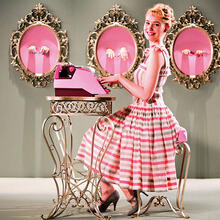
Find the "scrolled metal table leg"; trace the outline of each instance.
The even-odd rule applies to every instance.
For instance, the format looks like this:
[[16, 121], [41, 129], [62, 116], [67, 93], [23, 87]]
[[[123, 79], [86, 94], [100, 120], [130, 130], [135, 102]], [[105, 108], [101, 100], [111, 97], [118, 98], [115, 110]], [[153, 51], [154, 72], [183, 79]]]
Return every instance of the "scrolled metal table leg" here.
[[[100, 128], [99, 125], [100, 120], [104, 119], [108, 121], [108, 118], [100, 117], [95, 125], [94, 130], [91, 150], [91, 162], [90, 167], [92, 167], [95, 162], [95, 167], [98, 172], [96, 172], [89, 168], [85, 174], [81, 170], [77, 170], [75, 166], [76, 162], [72, 157], [72, 147], [73, 143], [72, 124], [71, 120], [69, 116], [61, 117], [58, 115], [50, 115], [44, 122], [42, 127], [42, 131], [45, 141], [53, 160], [54, 164], [54, 170], [52, 174], [56, 186], [57, 194], [57, 199], [53, 199], [55, 204], [53, 208], [46, 218], [42, 215], [42, 219], [49, 219], [57, 217], [64, 212], [69, 204], [73, 202], [72, 208], [77, 207], [81, 208], [85, 206], [81, 204], [82, 200], [83, 200], [91, 211], [91, 205], [95, 208], [96, 212], [92, 212], [97, 218], [102, 220], [106, 219], [110, 220], [111, 216], [104, 217], [98, 208], [100, 190], [99, 189], [99, 184], [102, 178], [101, 171], [101, 163], [107, 150], [113, 135], [114, 129], [113, 125], [110, 124], [112, 132], [110, 135], [108, 129], [104, 127]], [[93, 155], [95, 136], [95, 129], [102, 129], [106, 134], [106, 139], [101, 147], [102, 149], [99, 154], [96, 161], [92, 161]], [[70, 146], [67, 146], [67, 129], [70, 137]], [[74, 174], [79, 174], [81, 177], [77, 179]], [[58, 153], [60, 149], [61, 153]], [[65, 121], [67, 123], [65, 126]], [[54, 140], [55, 137], [57, 141]], [[91, 190], [88, 188], [91, 187]], [[109, 138], [107, 141], [107, 137]]]
[[[57, 194], [57, 198], [53, 200], [55, 204], [54, 207], [48, 215], [47, 217], [41, 216], [43, 219], [47, 219], [54, 218], [58, 216], [65, 211], [65, 210], [69, 203], [71, 198], [69, 197], [68, 192], [68, 186], [66, 181], [68, 172], [66, 164], [68, 159], [66, 153], [66, 131], [63, 119], [60, 116], [56, 115], [51, 115], [43, 121], [42, 132], [45, 141], [48, 148], [54, 164], [54, 169], [52, 175], [53, 179], [55, 183]], [[57, 143], [54, 139], [54, 134], [58, 134], [60, 133], [65, 136], [64, 137], [63, 142], [64, 145], [61, 150], [63, 155], [60, 155], [57, 146], [61, 144], [59, 141]], [[60, 185], [58, 181], [62, 183]]]
[[[94, 167], [95, 172], [90, 170], [91, 174], [93, 172], [93, 174], [97, 179], [97, 183], [94, 191], [93, 196], [92, 202], [96, 211], [95, 213], [93, 212], [92, 212], [97, 218], [101, 219], [105, 219], [110, 220], [111, 218], [111, 216], [104, 217], [102, 213], [100, 212], [98, 207], [99, 199], [99, 185], [102, 178], [102, 174], [101, 167], [103, 159], [113, 137], [114, 131], [114, 125], [110, 119], [109, 121], [109, 118], [105, 116], [101, 116], [97, 121], [94, 126], [93, 136], [92, 141], [91, 156], [91, 160], [90, 167]], [[105, 133], [105, 140], [104, 140], [102, 145], [96, 160], [94, 161], [93, 160], [94, 148], [94, 144], [96, 136], [96, 129]], [[100, 122], [102, 121], [106, 121], [105, 122], [103, 127], [100, 126]], [[89, 207], [91, 211], [91, 207], [89, 205]], [[87, 182], [91, 182], [90, 180]]]

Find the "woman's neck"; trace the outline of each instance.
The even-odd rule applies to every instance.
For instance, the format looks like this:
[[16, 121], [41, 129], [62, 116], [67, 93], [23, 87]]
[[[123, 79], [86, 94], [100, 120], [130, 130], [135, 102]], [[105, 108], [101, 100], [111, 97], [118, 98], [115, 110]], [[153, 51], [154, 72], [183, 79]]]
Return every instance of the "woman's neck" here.
[[150, 48], [154, 46], [164, 46], [163, 41], [159, 42], [158, 40], [158, 42], [154, 41], [156, 42], [150, 41], [149, 44]]

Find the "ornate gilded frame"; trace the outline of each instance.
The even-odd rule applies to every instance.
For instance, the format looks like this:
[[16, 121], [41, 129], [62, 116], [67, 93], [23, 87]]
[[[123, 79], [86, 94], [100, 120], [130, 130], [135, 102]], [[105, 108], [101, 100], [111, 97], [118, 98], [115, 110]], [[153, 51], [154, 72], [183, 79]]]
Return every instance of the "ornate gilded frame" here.
[[[137, 67], [139, 63], [143, 61], [144, 57], [144, 55], [145, 43], [146, 43], [143, 32], [139, 32], [138, 27], [137, 21], [136, 21], [129, 16], [120, 6], [116, 4], [101, 18], [97, 21], [95, 26], [94, 31], [90, 32], [87, 42], [87, 54], [89, 62], [88, 64], [93, 67], [94, 67], [97, 72], [99, 76], [110, 76], [111, 74], [101, 67], [97, 58], [97, 44], [99, 39], [102, 34], [107, 28], [116, 26], [120, 27], [124, 27], [132, 36], [135, 42], [136, 46], [136, 51], [137, 51], [136, 55], [135, 60], [131, 68], [125, 73], [123, 73], [124, 76], [130, 80], [133, 80], [133, 73], [134, 71]], [[119, 85], [113, 85], [113, 88], [117, 88], [121, 86]]]
[[31, 72], [28, 68], [24, 66], [20, 57], [20, 43], [24, 33], [32, 27], [36, 25], [41, 25], [48, 28], [53, 31], [57, 39], [59, 47], [59, 53], [57, 62], [63, 62], [67, 61], [69, 51], [68, 40], [66, 30], [62, 31], [61, 28], [61, 21], [53, 16], [40, 2], [33, 10], [22, 19], [18, 22], [18, 26], [17, 30], [13, 32], [10, 41], [10, 55], [12, 60], [11, 64], [19, 71], [21, 72], [20, 79], [22, 80], [26, 80], [27, 82], [31, 82], [34, 87], [39, 88], [46, 87], [48, 83], [53, 81], [53, 77], [56, 65], [52, 70], [41, 75], [37, 75], [33, 72]]
[[[165, 40], [165, 44], [169, 52], [171, 57], [170, 61], [171, 70], [175, 75], [175, 81], [178, 81], [179, 84], [183, 84], [187, 89], [198, 89], [203, 84], [210, 81], [211, 77], [215, 72], [218, 67], [220, 67], [220, 42], [219, 33], [216, 34], [214, 31], [214, 24], [205, 17], [202, 14], [196, 7], [192, 6], [191, 5], [190, 9], [185, 12], [176, 22], [172, 27], [170, 32], [166, 36]], [[194, 76], [187, 75], [181, 72], [175, 63], [174, 59], [174, 55], [173, 49], [175, 41], [181, 32], [187, 28], [192, 28], [190, 27], [198, 28], [204, 31], [207, 35], [212, 45], [212, 58], [209, 66], [202, 74]]]

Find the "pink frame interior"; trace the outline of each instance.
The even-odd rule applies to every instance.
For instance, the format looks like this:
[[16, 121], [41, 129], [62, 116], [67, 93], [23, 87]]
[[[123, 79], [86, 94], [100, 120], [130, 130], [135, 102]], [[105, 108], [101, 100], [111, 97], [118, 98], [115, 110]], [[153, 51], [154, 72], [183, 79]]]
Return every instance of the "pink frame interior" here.
[[[207, 34], [202, 30], [198, 28], [191, 27], [182, 31], [178, 36], [175, 41], [173, 49], [174, 59], [176, 65], [181, 72], [187, 75], [199, 75], [206, 71], [209, 66], [211, 62], [212, 56], [212, 45], [210, 40]], [[203, 54], [201, 55], [196, 55], [196, 51], [198, 51], [199, 50], [203, 52]], [[187, 55], [182, 52], [187, 49], [191, 53]]]
[[[34, 25], [29, 28], [24, 34], [20, 42], [20, 49], [19, 51], [21, 60], [24, 66], [31, 72], [36, 74], [37, 75], [41, 75], [46, 73], [52, 71], [55, 66], [56, 66], [59, 56], [59, 46], [57, 38], [53, 30], [52, 30], [48, 27], [44, 25]], [[49, 50], [46, 54], [40, 53], [41, 49], [43, 46], [47, 47]], [[36, 52], [34, 53], [30, 52], [28, 48], [32, 46], [36, 46]]]
[[[119, 74], [124, 73], [130, 70], [130, 69], [134, 64], [136, 56], [137, 51], [136, 50], [136, 43], [132, 35], [125, 27], [121, 26], [111, 26], [113, 27], [109, 27], [105, 30], [103, 32], [98, 40], [96, 50], [97, 57], [99, 64], [103, 70], [104, 69], [107, 73], [114, 74]], [[128, 53], [128, 59], [124, 61], [120, 56], [118, 56], [119, 52], [122, 47], [125, 47]], [[106, 51], [107, 49], [111, 49], [115, 52], [115, 56], [114, 58], [110, 58], [106, 55]]]

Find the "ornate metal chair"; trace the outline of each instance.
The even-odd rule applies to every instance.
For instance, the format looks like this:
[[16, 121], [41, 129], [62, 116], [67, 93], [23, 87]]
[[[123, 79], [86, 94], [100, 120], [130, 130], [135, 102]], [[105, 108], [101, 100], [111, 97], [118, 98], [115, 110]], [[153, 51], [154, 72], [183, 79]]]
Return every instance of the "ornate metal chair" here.
[[[176, 207], [172, 205], [170, 201], [167, 196], [159, 195], [152, 196], [149, 200], [146, 205], [141, 207], [141, 203], [140, 192], [139, 190], [137, 196], [138, 194], [139, 207], [138, 211], [136, 215], [137, 217], [146, 214], [149, 210], [154, 200], [157, 200], [154, 202], [154, 206], [159, 206], [159, 205], [163, 206], [167, 203], [170, 208], [174, 213], [180, 217], [185, 218], [190, 218], [189, 216], [184, 213], [184, 208], [183, 203], [184, 195], [186, 184], [188, 173], [189, 166], [190, 162], [191, 153], [189, 145], [185, 142], [187, 138], [186, 136], [185, 138], [183, 133], [181, 133], [181, 135], [183, 134], [183, 136], [179, 138], [179, 142], [176, 149], [176, 153], [177, 157], [176, 159], [178, 159], [178, 157], [182, 156], [180, 173], [179, 178], [177, 191], [176, 196]], [[182, 132], [187, 132], [183, 130], [182, 130]]]

